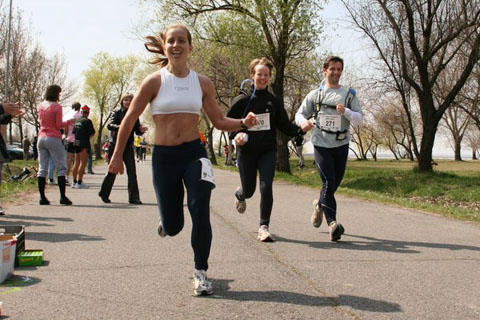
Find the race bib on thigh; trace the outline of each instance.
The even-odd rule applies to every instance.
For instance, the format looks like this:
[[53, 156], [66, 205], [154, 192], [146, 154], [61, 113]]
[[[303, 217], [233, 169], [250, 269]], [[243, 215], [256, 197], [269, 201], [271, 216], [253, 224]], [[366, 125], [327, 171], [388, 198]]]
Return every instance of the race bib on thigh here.
[[320, 123], [320, 128], [324, 130], [337, 132], [336, 131], [341, 131], [341, 115], [323, 115], [323, 114], [319, 116]]
[[270, 114], [268, 113], [263, 113], [261, 114], [257, 114], [256, 117], [257, 115], [258, 124], [248, 129], [248, 131], [265, 131], [270, 130]]
[[215, 186], [214, 174], [211, 162], [208, 158], [200, 158], [201, 166], [201, 180], [209, 182], [213, 184], [213, 188]]

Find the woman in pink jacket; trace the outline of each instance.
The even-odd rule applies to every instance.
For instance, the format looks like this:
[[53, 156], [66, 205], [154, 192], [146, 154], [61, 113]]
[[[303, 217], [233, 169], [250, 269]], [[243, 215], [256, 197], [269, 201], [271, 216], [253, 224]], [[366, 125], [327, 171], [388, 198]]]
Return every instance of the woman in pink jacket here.
[[58, 85], [52, 85], [46, 88], [45, 100], [37, 106], [37, 110], [40, 127], [37, 144], [39, 155], [38, 187], [40, 195], [39, 205], [49, 205], [50, 203], [45, 194], [46, 177], [48, 173], [48, 167], [49, 159], [52, 158], [58, 175], [58, 185], [60, 192], [60, 204], [67, 205], [73, 204], [65, 195], [66, 182], [65, 177], [67, 169], [66, 158], [66, 152], [62, 140], [60, 129], [66, 127], [69, 123], [62, 121], [63, 110], [62, 106], [58, 103], [60, 95], [61, 89]]

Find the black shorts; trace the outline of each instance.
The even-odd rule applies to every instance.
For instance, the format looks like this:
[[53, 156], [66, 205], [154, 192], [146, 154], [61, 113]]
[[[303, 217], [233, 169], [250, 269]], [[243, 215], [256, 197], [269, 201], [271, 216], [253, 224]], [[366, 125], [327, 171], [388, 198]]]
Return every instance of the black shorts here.
[[73, 142], [68, 142], [67, 144], [66, 151], [67, 149], [67, 153], [75, 153], [75, 147]]
[[84, 150], [86, 150], [87, 154], [90, 152], [90, 147], [79, 146], [75, 146], [75, 153], [80, 153]]

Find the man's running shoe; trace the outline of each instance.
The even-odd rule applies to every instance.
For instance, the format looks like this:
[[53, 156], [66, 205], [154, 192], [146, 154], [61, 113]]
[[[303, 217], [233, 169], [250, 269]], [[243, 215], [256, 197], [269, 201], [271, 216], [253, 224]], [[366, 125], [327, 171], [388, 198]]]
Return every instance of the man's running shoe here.
[[323, 211], [319, 203], [318, 199], [314, 199], [316, 200], [313, 200], [313, 205], [314, 209], [313, 213], [311, 217], [311, 221], [312, 225], [316, 228], [318, 228], [321, 226], [323, 218]]
[[243, 201], [238, 199], [237, 193], [240, 191], [241, 187], [238, 187], [235, 192], [235, 206], [237, 211], [241, 214], [243, 214], [246, 210], [246, 202], [244, 199]]
[[261, 225], [258, 231], [258, 234], [257, 239], [262, 242], [274, 242], [274, 238], [273, 237], [270, 233], [269, 231], [269, 227], [266, 225]]
[[344, 228], [340, 223], [339, 225], [336, 221], [332, 221], [329, 225], [329, 232], [331, 237], [331, 241], [337, 241], [341, 239], [341, 235], [344, 234]]
[[162, 237], [162, 238], [167, 236], [166, 232], [165, 231], [161, 222], [160, 220], [158, 226], [157, 231], [159, 236]]
[[209, 295], [213, 294], [213, 290], [212, 283], [207, 279], [207, 275], [205, 270], [195, 270], [193, 278], [194, 291], [194, 295], [197, 296], [205, 295]]

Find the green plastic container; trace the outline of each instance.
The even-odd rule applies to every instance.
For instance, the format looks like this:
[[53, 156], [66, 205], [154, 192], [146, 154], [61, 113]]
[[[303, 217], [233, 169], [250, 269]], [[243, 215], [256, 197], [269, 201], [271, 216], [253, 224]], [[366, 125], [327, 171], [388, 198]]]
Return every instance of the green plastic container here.
[[17, 254], [18, 262], [19, 267], [25, 266], [39, 266], [43, 265], [43, 250], [39, 249], [33, 249], [31, 250], [24, 250]]

